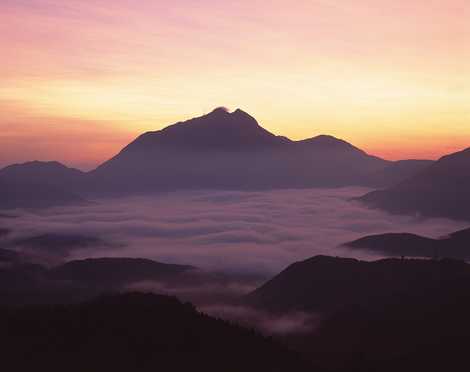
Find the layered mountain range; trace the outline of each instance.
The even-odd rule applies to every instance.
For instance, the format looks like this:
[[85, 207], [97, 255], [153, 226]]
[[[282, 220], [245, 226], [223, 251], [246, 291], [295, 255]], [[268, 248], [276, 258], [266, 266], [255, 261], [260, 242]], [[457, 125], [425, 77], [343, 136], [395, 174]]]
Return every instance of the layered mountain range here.
[[[17, 367], [18, 361], [41, 366], [78, 354], [88, 364], [97, 360], [104, 365], [118, 365], [145, 360], [152, 369], [155, 361], [170, 356], [166, 362], [171, 370], [181, 370], [196, 365], [207, 366], [215, 350], [221, 358], [213, 367], [219, 367], [224, 358], [239, 358], [235, 369], [277, 371], [321, 370], [342, 372], [354, 370], [381, 371], [415, 371], [425, 367], [426, 371], [456, 370], [466, 362], [466, 341], [470, 327], [468, 312], [470, 308], [470, 266], [462, 261], [446, 259], [441, 260], [391, 259], [368, 262], [345, 258], [318, 256], [294, 264], [235, 303], [227, 302], [227, 307], [241, 311], [254, 311], [266, 320], [277, 319], [288, 325], [304, 314], [308, 314], [308, 322], [302, 330], [271, 338], [268, 344], [256, 333], [230, 323], [226, 330], [215, 333], [206, 332], [214, 318], [195, 310], [189, 303], [185, 305], [192, 319], [205, 319], [200, 328], [193, 329], [190, 322], [172, 306], [167, 313], [160, 300], [180, 304], [176, 299], [146, 294], [125, 294], [106, 298], [106, 308], [89, 304], [102, 303], [102, 297], [91, 301], [96, 296], [125, 291], [128, 284], [147, 280], [184, 287], [188, 279], [187, 274], [198, 269], [190, 266], [166, 264], [137, 258], [102, 258], [73, 261], [48, 269], [35, 264], [19, 263], [13, 257], [8, 265], [0, 266], [1, 294], [0, 308], [3, 321], [2, 346], [9, 356], [8, 361]], [[181, 355], [193, 357], [180, 369], [172, 367], [172, 361]], [[108, 345], [110, 353], [121, 352], [115, 361], [108, 353], [100, 360], [95, 355], [102, 355], [102, 344]], [[191, 359], [204, 350], [208, 351], [203, 361]], [[240, 344], [233, 342], [238, 339], [231, 329], [244, 336]], [[141, 345], [151, 348], [141, 354]], [[232, 348], [236, 348], [238, 354], [231, 356]], [[266, 354], [260, 353], [265, 343]], [[220, 350], [212, 345], [218, 343]]]
[[460, 261], [446, 259], [440, 260], [390, 259], [368, 262], [345, 258], [319, 256], [295, 263], [246, 297], [246, 302], [267, 311], [278, 312], [306, 311], [316, 313], [321, 321], [319, 326], [311, 333], [292, 337], [287, 340], [293, 348], [301, 350], [319, 365], [331, 371], [418, 371], [464, 370], [466, 363], [466, 341], [470, 327], [468, 316], [470, 301], [468, 289], [470, 282], [470, 265]]
[[23, 371], [36, 370], [80, 372], [85, 370], [98, 371], [202, 371], [225, 371], [229, 372], [244, 371], [318, 371], [304, 361], [298, 355], [279, 344], [250, 330], [200, 313], [190, 303], [183, 303], [172, 297], [148, 294], [130, 293], [127, 294], [103, 296], [80, 304], [31, 306], [15, 308], [0, 306], [0, 346], [3, 352], [2, 365], [8, 370]]
[[169, 126], [159, 131], [145, 133], [127, 146], [117, 155], [88, 174], [90, 184], [94, 190], [143, 191], [208, 188], [209, 189], [260, 189], [314, 187], [332, 187], [363, 184], [366, 175], [382, 170], [390, 164], [386, 161], [369, 155], [348, 143], [330, 136], [320, 136], [300, 141], [292, 141], [284, 137], [277, 136], [262, 128], [253, 117], [240, 109], [231, 113], [220, 107], [207, 115]]
[[22, 164], [15, 164], [7, 167], [0, 170], [0, 209], [31, 208], [40, 208], [73, 204], [80, 204], [85, 202], [83, 198], [75, 191], [85, 178], [85, 173], [78, 170], [69, 168], [57, 162], [44, 162], [35, 161]]
[[375, 191], [363, 196], [360, 200], [371, 206], [386, 210], [393, 213], [399, 213], [414, 214], [435, 217], [446, 217], [455, 219], [470, 220], [470, 148], [462, 151], [442, 157], [441, 159], [399, 183], [384, 190]]
[[470, 260], [470, 228], [458, 231], [438, 239], [429, 238], [409, 233], [390, 233], [366, 236], [354, 241], [343, 244], [350, 248], [368, 251], [378, 254], [383, 254], [391, 256], [398, 256], [419, 257], [434, 258], [443, 257], [466, 260]]
[[92, 171], [87, 173], [72, 169], [56, 162], [33, 162], [13, 165], [0, 170], [0, 208], [36, 208], [84, 202], [87, 196], [96, 194], [148, 192], [167, 190], [202, 189], [260, 189], [326, 187], [337, 187], [357, 185], [374, 187], [390, 186], [400, 182], [405, 178], [427, 167], [432, 162], [410, 160], [390, 162], [371, 155], [344, 141], [331, 136], [323, 135], [299, 141], [294, 141], [282, 136], [277, 136], [262, 128], [252, 116], [239, 109], [233, 112], [219, 108], [206, 115], [171, 125], [161, 130], [143, 134], [124, 148], [115, 156]]
[[10, 166], [0, 170], [0, 208], [38, 208], [69, 204], [84, 203], [87, 195], [107, 195], [111, 193], [136, 193], [172, 190], [207, 189], [257, 190], [293, 188], [363, 186], [381, 188], [362, 197], [360, 201], [372, 207], [383, 209], [389, 212], [470, 220], [470, 148], [444, 157], [435, 162], [426, 160], [404, 160], [392, 162], [373, 156], [342, 140], [331, 136], [322, 135], [298, 141], [275, 135], [260, 126], [254, 118], [240, 109], [230, 112], [223, 108], [219, 108], [206, 115], [171, 125], [158, 131], [144, 133], [124, 148], [115, 156], [87, 174], [55, 162], [32, 162]]

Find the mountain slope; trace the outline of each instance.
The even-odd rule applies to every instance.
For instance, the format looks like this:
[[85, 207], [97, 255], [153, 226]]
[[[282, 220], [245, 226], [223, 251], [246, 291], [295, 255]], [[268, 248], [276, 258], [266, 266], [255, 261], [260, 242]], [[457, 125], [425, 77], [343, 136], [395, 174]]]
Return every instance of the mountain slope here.
[[26, 163], [10, 165], [0, 170], [0, 179], [7, 179], [11, 182], [20, 183], [29, 183], [36, 184], [58, 188], [67, 188], [74, 187], [83, 177], [85, 173], [73, 168], [69, 168], [58, 162], [47, 162], [34, 161]]
[[393, 187], [387, 189], [369, 193], [359, 199], [368, 205], [394, 213], [417, 214], [432, 217], [443, 217], [466, 220], [470, 220], [470, 148], [442, 158], [421, 172]]
[[160, 280], [194, 269], [194, 267], [182, 265], [170, 264], [165, 264], [146, 259], [132, 258], [95, 258], [90, 259], [71, 261], [50, 270], [48, 276], [55, 280], [64, 280], [91, 284], [95, 286], [119, 287], [125, 284], [147, 280]]
[[385, 168], [373, 173], [368, 176], [368, 181], [371, 186], [379, 188], [395, 186], [405, 180], [418, 174], [434, 163], [430, 160], [418, 160], [410, 159], [408, 160], [401, 160], [393, 162]]
[[255, 119], [248, 114], [238, 109], [232, 113], [223, 108], [218, 108], [207, 115], [171, 125], [161, 130], [154, 132], [149, 132], [142, 135], [129, 145], [122, 151], [133, 151], [152, 150], [156, 145], [163, 146], [180, 147], [185, 149], [192, 148], [204, 151], [211, 150], [215, 148], [226, 150], [245, 150], [253, 147], [257, 148], [261, 146], [274, 146], [286, 143], [286, 139], [274, 135], [260, 126]]
[[40, 184], [36, 184], [28, 182], [18, 182], [3, 178], [0, 178], [0, 209], [29, 209], [44, 208], [67, 205], [86, 203], [84, 199], [77, 194], [73, 192], [50, 186]]
[[164, 284], [170, 283], [174, 286], [186, 286], [190, 276], [186, 278], [183, 274], [197, 272], [195, 268], [191, 266], [162, 263], [146, 259], [114, 257], [108, 258], [94, 258], [71, 261], [49, 268], [36, 264], [29, 263], [29, 257], [21, 252], [0, 248], [0, 303], [5, 304], [63, 303], [75, 302], [88, 299], [101, 294], [119, 292], [133, 284], [149, 282]]
[[289, 351], [276, 343], [253, 332], [200, 313], [189, 303], [184, 304], [172, 297], [133, 293], [99, 298], [83, 304], [63, 306], [33, 306], [21, 308], [0, 308], [0, 346], [2, 350], [2, 365], [9, 370], [86, 371], [191, 371], [262, 371], [271, 372], [312, 370], [293, 352]]
[[85, 203], [84, 199], [73, 190], [78, 188], [84, 177], [83, 173], [74, 169], [68, 168], [57, 162], [39, 162], [38, 161], [21, 164], [17, 164], [9, 166], [0, 170], [0, 209], [33, 208], [44, 208], [56, 206]]
[[470, 229], [466, 229], [451, 234], [447, 237], [436, 239], [427, 238], [412, 234], [400, 233], [393, 233], [367, 236], [351, 242], [345, 243], [345, 246], [355, 249], [360, 249], [383, 254], [397, 256], [424, 257], [443, 257], [467, 260], [470, 260]]
[[61, 262], [73, 252], [85, 249], [93, 249], [107, 247], [112, 247], [113, 243], [104, 240], [97, 236], [68, 233], [45, 233], [43, 234], [26, 236], [19, 238], [5, 239], [3, 243], [5, 246], [20, 252], [25, 259], [31, 262], [42, 263], [46, 263], [50, 264], [54, 262]]
[[284, 137], [276, 136], [262, 128], [253, 117], [239, 109], [231, 113], [223, 109], [217, 109], [207, 115], [172, 125], [160, 131], [146, 133], [124, 148], [120, 153], [88, 175], [90, 189], [108, 191], [149, 191], [167, 189], [219, 188], [224, 189], [260, 189], [302, 187], [331, 187], [364, 184], [366, 175], [386, 167], [390, 162], [369, 155], [344, 141], [328, 136], [320, 136], [302, 141], [292, 141]]
[[406, 301], [417, 294], [431, 293], [439, 291], [445, 286], [453, 286], [459, 287], [470, 285], [470, 266], [460, 261], [446, 260], [437, 261], [423, 260], [386, 259], [372, 262], [361, 261], [354, 259], [317, 256], [301, 262], [294, 263], [282, 272], [252, 293], [247, 298], [248, 302], [271, 311], [284, 311], [299, 310], [331, 313], [349, 306], [367, 306], [372, 303], [383, 305], [401, 300]]
[[332, 371], [403, 371], [410, 372], [419, 370], [434, 371], [450, 370], [463, 372], [467, 365], [466, 341], [470, 327], [468, 316], [470, 309], [470, 265], [460, 261], [448, 260], [412, 260], [390, 259], [371, 262], [319, 256], [294, 264], [248, 296], [247, 302], [269, 311], [291, 312], [300, 310], [320, 314], [322, 321], [317, 329], [307, 334], [291, 337], [288, 341], [291, 346], [304, 353], [321, 366]]

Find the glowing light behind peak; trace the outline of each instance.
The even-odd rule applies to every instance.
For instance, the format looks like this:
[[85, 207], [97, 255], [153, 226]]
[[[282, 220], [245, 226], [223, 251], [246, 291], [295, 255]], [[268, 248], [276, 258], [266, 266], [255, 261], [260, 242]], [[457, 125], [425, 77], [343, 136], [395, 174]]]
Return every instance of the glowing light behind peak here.
[[410, 157], [435, 157], [470, 145], [470, 25], [470, 6], [467, 0], [421, 0], [407, 1], [369, 0], [269, 1], [218, 1], [212, 0], [144, 1], [116, 0], [111, 7], [109, 1], [3, 0], [0, 4], [0, 54], [2, 58], [0, 73], [0, 162], [6, 163], [34, 158], [55, 159], [88, 168], [107, 158], [142, 131], [158, 129], [174, 122], [209, 112], [216, 106], [239, 107], [253, 115], [269, 130], [296, 139], [327, 133], [343, 138], [372, 153], [394, 159]]

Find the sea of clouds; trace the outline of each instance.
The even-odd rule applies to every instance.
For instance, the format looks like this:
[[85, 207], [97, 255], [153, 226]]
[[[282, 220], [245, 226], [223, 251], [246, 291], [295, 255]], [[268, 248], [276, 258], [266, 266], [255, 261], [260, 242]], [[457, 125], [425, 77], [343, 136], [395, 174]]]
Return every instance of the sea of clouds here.
[[[16, 211], [0, 215], [0, 228], [12, 230], [10, 234], [0, 240], [1, 244], [21, 250], [43, 263], [54, 265], [64, 261], [89, 257], [137, 257], [148, 258], [167, 263], [189, 264], [201, 269], [183, 274], [173, 282], [149, 281], [131, 284], [125, 289], [148, 291], [176, 296], [181, 299], [193, 302], [205, 313], [254, 327], [265, 333], [283, 335], [309, 332], [317, 327], [322, 315], [297, 312], [273, 314], [246, 306], [239, 299], [294, 262], [320, 254], [327, 255], [375, 259], [380, 257], [343, 247], [343, 243], [371, 234], [391, 232], [410, 232], [432, 237], [439, 237], [469, 226], [464, 223], [443, 219], [427, 219], [416, 217], [391, 215], [377, 210], [369, 209], [352, 199], [367, 192], [365, 188], [341, 188], [336, 189], [275, 190], [258, 192], [210, 191], [173, 192], [129, 197], [119, 197], [97, 200], [86, 206], [74, 206], [35, 211]], [[54, 251], [33, 246], [15, 246], [14, 242], [45, 234], [98, 238], [84, 248], [64, 247]]]
[[162, 193], [149, 196], [120, 197], [98, 200], [87, 206], [54, 208], [33, 212], [15, 211], [15, 218], [1, 218], [0, 225], [12, 230], [10, 239], [18, 239], [47, 233], [62, 234], [77, 234], [101, 238], [106, 244], [61, 253], [64, 260], [79, 258], [110, 256], [143, 257], [169, 263], [190, 264], [206, 270], [257, 274], [268, 277], [280, 271], [293, 262], [319, 254], [374, 259], [368, 254], [339, 246], [343, 243], [370, 234], [390, 232], [410, 232], [432, 237], [438, 237], [469, 226], [464, 223], [443, 219], [427, 219], [416, 217], [391, 215], [377, 210], [369, 209], [351, 199], [367, 192], [364, 188], [281, 190], [256, 192], [220, 191], [199, 191]]

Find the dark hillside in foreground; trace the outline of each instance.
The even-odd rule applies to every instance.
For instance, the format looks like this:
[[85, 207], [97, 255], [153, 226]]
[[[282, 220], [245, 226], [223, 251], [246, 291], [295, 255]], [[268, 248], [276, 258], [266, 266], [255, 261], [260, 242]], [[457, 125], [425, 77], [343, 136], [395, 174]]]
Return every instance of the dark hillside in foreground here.
[[[88, 369], [125, 371], [162, 369], [176, 371], [192, 368], [196, 370], [253, 371], [283, 371], [324, 370], [332, 372], [367, 371], [415, 371], [424, 368], [428, 372], [447, 370], [458, 371], [467, 364], [466, 340], [470, 330], [470, 265], [454, 260], [385, 259], [373, 262], [321, 256], [296, 263], [238, 302], [224, 303], [229, 307], [234, 304], [259, 313], [258, 321], [278, 319], [282, 322], [296, 321], [296, 314], [313, 313], [316, 323], [296, 333], [276, 334], [278, 344], [255, 333], [197, 313], [192, 307], [164, 296], [140, 295], [115, 295], [80, 305], [79, 302], [103, 293], [122, 291], [128, 283], [147, 279], [176, 284], [181, 282], [183, 289], [193, 277], [184, 275], [195, 270], [187, 266], [163, 264], [147, 260], [120, 258], [94, 259], [71, 262], [51, 269], [29, 264], [19, 264], [7, 252], [5, 260], [13, 259], [11, 266], [0, 267], [0, 305], [1, 348], [6, 353], [2, 363], [11, 370], [28, 370], [33, 366], [40, 369], [48, 362], [48, 370], [78, 370]], [[320, 369], [306, 369], [299, 355]], [[285, 344], [300, 354], [288, 352], [279, 344]], [[462, 239], [468, 231], [455, 233], [456, 239]], [[55, 303], [68, 303], [68, 305], [49, 305]]]
[[428, 293], [431, 300], [434, 293], [439, 293], [448, 288], [456, 289], [470, 287], [470, 266], [461, 261], [448, 260], [386, 259], [370, 262], [347, 258], [338, 258], [323, 256], [317, 256], [306, 260], [293, 264], [262, 286], [250, 294], [246, 299], [252, 304], [273, 311], [279, 311], [302, 310], [320, 312], [332, 312], [348, 306], [357, 305], [379, 304], [384, 306], [390, 303], [401, 300], [406, 301], [418, 294], [423, 295]]
[[467, 340], [470, 329], [468, 314], [470, 310], [470, 266], [462, 261], [448, 260], [417, 260], [388, 259], [371, 262], [319, 256], [294, 264], [247, 297], [247, 302], [268, 311], [283, 312], [298, 310], [308, 311], [320, 314], [323, 320], [318, 329], [307, 334], [285, 337], [291, 346], [304, 353], [321, 366], [333, 371], [420, 371], [467, 370]]
[[228, 372], [251, 371], [279, 372], [284, 371], [315, 371], [306, 365], [296, 353], [287, 350], [278, 344], [251, 331], [198, 313], [191, 304], [184, 304], [171, 297], [135, 293], [100, 298], [87, 303], [64, 306], [33, 306], [21, 308], [0, 308], [0, 346], [2, 350], [2, 366], [8, 370], [23, 371], [39, 370], [44, 371], [195, 371], [224, 371]]
[[395, 302], [384, 308], [373, 303], [348, 308], [326, 319], [315, 333], [291, 342], [295, 345], [319, 365], [326, 367], [331, 371], [339, 371], [343, 372], [352, 370], [376, 372], [388, 372], [397, 371], [408, 372], [423, 371], [430, 372], [453, 371], [466, 371], [468, 367], [468, 335], [470, 331], [470, 321], [468, 317], [470, 310], [470, 295], [461, 289], [444, 294], [436, 293], [432, 295], [416, 293], [413, 298], [401, 304]]

